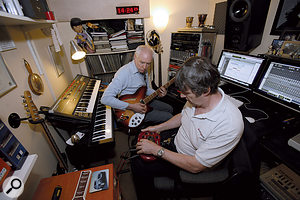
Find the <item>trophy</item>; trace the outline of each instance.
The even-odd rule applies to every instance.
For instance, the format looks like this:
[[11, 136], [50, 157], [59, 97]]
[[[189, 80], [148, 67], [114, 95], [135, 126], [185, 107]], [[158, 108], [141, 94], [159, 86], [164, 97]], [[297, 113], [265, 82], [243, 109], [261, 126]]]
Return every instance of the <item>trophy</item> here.
[[204, 27], [205, 22], [207, 15], [208, 14], [198, 14], [198, 18], [199, 22], [198, 27]]
[[195, 17], [186, 17], [186, 26], [187, 28], [191, 28], [192, 27], [193, 19]]

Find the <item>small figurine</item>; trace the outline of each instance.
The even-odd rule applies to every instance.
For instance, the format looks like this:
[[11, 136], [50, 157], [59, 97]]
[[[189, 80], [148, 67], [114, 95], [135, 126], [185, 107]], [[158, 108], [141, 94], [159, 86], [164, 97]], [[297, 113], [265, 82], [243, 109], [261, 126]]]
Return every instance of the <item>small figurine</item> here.
[[79, 18], [72, 18], [70, 22], [70, 24], [72, 28], [77, 34], [75, 38], [77, 40], [77, 44], [87, 53], [95, 53], [95, 47], [93, 41], [91, 37], [84, 28], [83, 28], [81, 19]]

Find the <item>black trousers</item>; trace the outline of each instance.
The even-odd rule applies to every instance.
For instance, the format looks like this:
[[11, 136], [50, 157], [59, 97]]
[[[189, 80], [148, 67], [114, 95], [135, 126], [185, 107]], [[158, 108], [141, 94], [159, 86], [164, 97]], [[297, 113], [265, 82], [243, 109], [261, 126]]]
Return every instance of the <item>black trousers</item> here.
[[[154, 185], [153, 181], [155, 177], [163, 176], [167, 176], [176, 179], [178, 178], [179, 168], [176, 166], [162, 159], [158, 158], [153, 161], [144, 161], [139, 155], [131, 160], [131, 168], [137, 196], [138, 200], [150, 200], [157, 199], [157, 192], [155, 192]], [[174, 144], [174, 138], [176, 134], [178, 129], [173, 129], [160, 133], [161, 137], [161, 146], [172, 151], [176, 152], [176, 148]]]

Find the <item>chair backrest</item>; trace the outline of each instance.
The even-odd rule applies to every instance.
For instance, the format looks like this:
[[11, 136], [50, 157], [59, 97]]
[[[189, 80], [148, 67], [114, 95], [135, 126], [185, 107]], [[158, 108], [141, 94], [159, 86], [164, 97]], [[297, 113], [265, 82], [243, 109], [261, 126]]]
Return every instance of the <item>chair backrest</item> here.
[[252, 127], [254, 125], [249, 123], [245, 118], [244, 121], [244, 132], [242, 137], [239, 143], [231, 153], [231, 157], [229, 165], [229, 178], [226, 180], [221, 192], [218, 194], [220, 199], [240, 200], [238, 199], [250, 200], [257, 199], [258, 197], [259, 176], [260, 164], [260, 158], [258, 138]]
[[251, 124], [244, 118], [244, 131], [242, 137], [240, 141], [233, 151], [231, 153], [231, 162], [229, 167], [232, 173], [244, 174], [245, 173], [257, 176], [258, 174], [259, 176], [260, 161], [259, 150], [258, 144], [259, 145], [257, 136], [253, 129]]

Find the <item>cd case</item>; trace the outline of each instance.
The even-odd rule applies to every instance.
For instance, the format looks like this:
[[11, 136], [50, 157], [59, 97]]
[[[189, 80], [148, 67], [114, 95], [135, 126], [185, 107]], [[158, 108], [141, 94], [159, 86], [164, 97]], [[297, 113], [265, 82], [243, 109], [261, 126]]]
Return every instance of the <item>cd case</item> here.
[[109, 181], [109, 169], [103, 169], [105, 170], [101, 170], [93, 172], [92, 175], [90, 184], [90, 188], [89, 192], [91, 193], [108, 189]]

